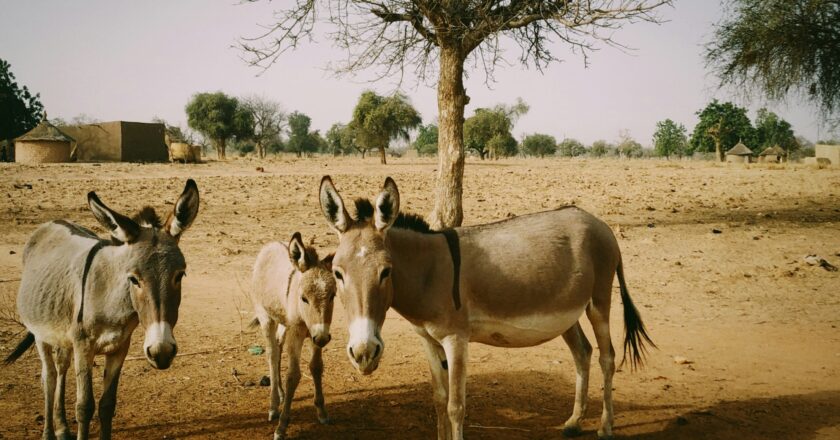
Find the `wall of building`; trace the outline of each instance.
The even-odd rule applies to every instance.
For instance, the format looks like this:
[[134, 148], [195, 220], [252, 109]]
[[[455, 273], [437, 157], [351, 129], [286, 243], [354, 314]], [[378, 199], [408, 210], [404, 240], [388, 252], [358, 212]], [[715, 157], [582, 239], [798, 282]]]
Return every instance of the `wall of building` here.
[[735, 163], [750, 163], [750, 156], [745, 155], [741, 156], [735, 155], [726, 155], [726, 162]]
[[840, 145], [835, 145], [817, 144], [815, 147], [815, 157], [820, 158], [825, 158], [831, 161], [831, 165], [840, 165]]
[[129, 162], [165, 162], [169, 160], [169, 155], [165, 139], [165, 128], [163, 124], [155, 123], [121, 122], [121, 127], [122, 151], [121, 160]]
[[15, 162], [25, 164], [55, 163], [70, 162], [70, 156], [71, 146], [69, 142], [61, 141], [17, 141], [15, 147]]
[[60, 129], [76, 140], [75, 146], [76, 150], [76, 160], [83, 162], [115, 162], [120, 161], [122, 156], [121, 149], [121, 133], [120, 122], [106, 122], [76, 126], [63, 127]]

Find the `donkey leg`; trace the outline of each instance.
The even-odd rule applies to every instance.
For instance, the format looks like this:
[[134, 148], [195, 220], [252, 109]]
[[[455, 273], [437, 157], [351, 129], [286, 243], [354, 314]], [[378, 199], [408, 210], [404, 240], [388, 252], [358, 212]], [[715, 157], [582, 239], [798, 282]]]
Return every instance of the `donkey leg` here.
[[77, 440], [86, 440], [89, 436], [89, 427], [95, 408], [95, 402], [93, 394], [92, 379], [92, 372], [93, 356], [92, 352], [88, 346], [84, 341], [76, 341], [74, 344], [74, 363], [76, 378], [76, 385], [77, 391], [76, 400]]
[[127, 340], [117, 351], [106, 355], [105, 367], [103, 385], [104, 390], [99, 405], [100, 433], [100, 440], [110, 440], [111, 436], [112, 420], [115, 413], [117, 400], [117, 390], [122, 367], [130, 345]]
[[593, 302], [594, 306], [587, 307], [587, 315], [592, 325], [599, 350], [599, 361], [604, 377], [603, 381], [604, 385], [603, 408], [601, 420], [601, 424], [598, 430], [598, 437], [604, 439], [612, 437], [613, 415], [612, 388], [613, 377], [615, 370], [615, 352], [611, 341], [609, 321], [609, 308], [598, 307], [598, 304]]
[[53, 410], [56, 387], [56, 375], [55, 366], [53, 360], [52, 347], [45, 343], [36, 340], [36, 345], [42, 365], [41, 377], [45, 403], [44, 428], [42, 438], [51, 440], [55, 439], [54, 428], [54, 415]]
[[300, 367], [301, 349], [307, 333], [306, 329], [299, 326], [290, 327], [285, 336], [289, 343], [288, 350], [289, 360], [289, 364], [285, 380], [285, 391], [279, 423], [275, 431], [274, 440], [280, 440], [285, 439], [285, 435], [290, 419], [290, 411], [295, 391], [301, 376]]
[[575, 400], [573, 412], [571, 416], [565, 423], [563, 429], [564, 436], [573, 436], [581, 434], [580, 420], [585, 414], [587, 408], [589, 376], [592, 348], [584, 333], [579, 323], [574, 323], [576, 324], [564, 333], [563, 337], [573, 356], [575, 363], [576, 371]]
[[70, 363], [70, 349], [67, 347], [56, 347], [53, 351], [54, 363], [57, 375], [56, 382], [55, 396], [53, 418], [55, 426], [55, 434], [57, 439], [62, 440], [68, 440], [72, 438], [67, 422], [65, 406], [65, 394], [66, 376]]
[[281, 399], [280, 390], [280, 382], [279, 378], [280, 368], [281, 348], [278, 344], [277, 337], [277, 322], [267, 317], [264, 321], [260, 320], [260, 326], [266, 341], [268, 356], [268, 360], [270, 384], [270, 403], [268, 417], [269, 422], [276, 420], [279, 416], [279, 407]]
[[463, 440], [463, 422], [465, 414], [466, 387], [468, 352], [468, 338], [460, 335], [454, 335], [444, 338], [441, 344], [446, 354], [449, 374], [449, 392], [447, 409], [447, 413], [451, 426], [451, 436], [452, 440]]
[[448, 387], [449, 381], [446, 355], [441, 346], [424, 331], [418, 331], [423, 337], [423, 344], [429, 365], [431, 376], [431, 382], [433, 390], [433, 398], [437, 419], [437, 436], [438, 440], [447, 440], [451, 438], [451, 426], [447, 412], [448, 396]]
[[324, 368], [322, 356], [322, 348], [312, 343], [312, 355], [309, 366], [310, 372], [312, 376], [315, 390], [314, 397], [314, 406], [315, 404], [318, 419], [321, 424], [328, 424], [329, 421], [325, 406], [325, 401], [322, 386], [322, 377]]

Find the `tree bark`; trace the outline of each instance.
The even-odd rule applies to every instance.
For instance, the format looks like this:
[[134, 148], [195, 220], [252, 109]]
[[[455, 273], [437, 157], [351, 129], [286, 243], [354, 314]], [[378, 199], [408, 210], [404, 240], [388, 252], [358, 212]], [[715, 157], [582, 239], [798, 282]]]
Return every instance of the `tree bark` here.
[[226, 140], [223, 138], [221, 138], [216, 140], [215, 144], [217, 155], [217, 159], [220, 160], [224, 160], [225, 158], [225, 154]]
[[715, 138], [715, 143], [716, 155], [718, 159], [718, 161], [723, 162], [724, 162], [724, 157], [721, 148], [721, 142], [719, 138]]
[[380, 159], [380, 163], [384, 165], [387, 164], [386, 156], [384, 147], [379, 147]]
[[460, 226], [463, 220], [462, 199], [462, 190], [464, 167], [464, 141], [463, 137], [464, 109], [469, 100], [463, 85], [464, 62], [466, 55], [461, 49], [442, 45], [440, 51], [440, 69], [438, 89], [439, 126], [438, 177], [435, 190], [435, 203], [431, 218], [432, 228], [439, 229]]

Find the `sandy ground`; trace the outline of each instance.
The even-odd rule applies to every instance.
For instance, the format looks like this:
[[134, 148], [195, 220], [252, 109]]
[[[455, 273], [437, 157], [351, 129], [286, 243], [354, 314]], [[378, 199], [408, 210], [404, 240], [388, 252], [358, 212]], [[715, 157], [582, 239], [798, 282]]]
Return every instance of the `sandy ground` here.
[[[615, 436], [646, 439], [840, 439], [840, 274], [804, 263], [805, 254], [817, 254], [840, 267], [840, 171], [792, 166], [724, 165], [684, 161], [554, 160], [468, 161], [465, 179], [465, 223], [474, 224], [574, 203], [605, 219], [616, 230], [623, 252], [630, 291], [659, 349], [651, 353], [646, 368], [639, 372], [620, 371], [615, 378]], [[20, 278], [20, 255], [28, 235], [42, 222], [65, 218], [102, 232], [85, 205], [85, 193], [94, 189], [109, 206], [129, 214], [147, 203], [168, 211], [188, 176], [197, 179], [203, 201], [199, 218], [180, 243], [189, 264], [177, 334], [180, 354], [171, 370], [155, 371], [143, 360], [129, 360], [124, 367], [114, 428], [116, 438], [269, 438], [275, 426], [267, 421], [268, 389], [251, 385], [267, 372], [265, 356], [250, 355], [246, 347], [263, 342], [260, 335], [245, 328], [252, 312], [246, 296], [250, 267], [260, 247], [269, 240], [285, 240], [298, 230], [325, 252], [336, 245], [316, 205], [320, 176], [330, 173], [345, 198], [374, 195], [387, 174], [399, 183], [404, 209], [424, 213], [431, 209], [435, 162], [394, 158], [389, 166], [379, 166], [376, 159], [283, 159], [261, 162], [247, 159], [196, 165], [73, 164], [31, 167], [0, 163], [0, 305], [6, 313], [13, 305]], [[325, 392], [332, 425], [318, 425], [312, 405], [312, 381], [304, 377], [295, 400], [289, 434], [295, 438], [386, 439], [434, 439], [434, 418], [427, 368], [418, 337], [401, 317], [391, 311], [382, 332], [388, 348], [378, 372], [365, 378], [354, 371], [345, 356], [346, 327], [342, 311], [337, 307], [332, 341], [325, 351]], [[466, 436], [473, 439], [528, 439], [561, 438], [561, 427], [573, 405], [574, 365], [561, 338], [538, 347], [509, 350], [473, 344], [469, 369]], [[33, 350], [12, 366], [0, 368], [0, 438], [37, 438], [42, 428], [43, 404], [37, 355]], [[594, 358], [585, 438], [594, 438], [600, 413], [600, 373]], [[0, 326], [0, 352], [5, 356], [18, 341], [20, 328], [4, 319]], [[620, 345], [623, 326], [617, 293], [612, 322], [614, 344]], [[137, 330], [129, 357], [141, 357], [143, 330]], [[101, 388], [101, 360], [94, 379], [97, 396]], [[67, 394], [71, 419], [75, 396]], [[15, 189], [20, 183], [32, 183], [32, 189]], [[677, 364], [674, 357], [684, 357], [691, 363]]]

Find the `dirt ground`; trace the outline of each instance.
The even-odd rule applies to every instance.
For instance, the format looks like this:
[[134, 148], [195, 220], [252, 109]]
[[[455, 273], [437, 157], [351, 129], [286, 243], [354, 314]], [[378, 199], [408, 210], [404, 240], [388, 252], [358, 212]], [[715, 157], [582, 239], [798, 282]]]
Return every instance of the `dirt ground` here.
[[[465, 224], [475, 224], [574, 203], [606, 220], [615, 229], [622, 247], [630, 291], [659, 350], [651, 351], [647, 366], [639, 372], [619, 371], [615, 378], [615, 435], [622, 438], [657, 439], [840, 439], [840, 273], [805, 264], [803, 256], [814, 253], [840, 267], [840, 170], [776, 165], [728, 165], [692, 162], [598, 160], [469, 160], [465, 174]], [[179, 322], [175, 330], [180, 353], [170, 370], [154, 371], [141, 356], [143, 329], [138, 329], [122, 376], [114, 425], [116, 438], [269, 438], [275, 426], [267, 421], [268, 389], [254, 384], [267, 372], [265, 356], [250, 355], [246, 348], [263, 342], [259, 334], [246, 328], [252, 312], [246, 296], [251, 265], [261, 245], [272, 240], [286, 241], [298, 229], [324, 253], [336, 245], [318, 209], [317, 189], [321, 176], [330, 173], [345, 199], [375, 195], [387, 174], [398, 182], [404, 210], [426, 213], [431, 209], [435, 161], [397, 158], [384, 167], [376, 159], [284, 158], [262, 162], [248, 159], [194, 165], [68, 164], [34, 167], [0, 163], [0, 346], [3, 357], [18, 343], [20, 328], [8, 320], [19, 283], [22, 250], [28, 235], [41, 223], [62, 217], [104, 233], [86, 207], [85, 194], [93, 189], [112, 207], [129, 215], [147, 203], [168, 211], [189, 176], [196, 179], [202, 196], [199, 217], [180, 243], [189, 264]], [[305, 439], [434, 439], [434, 416], [426, 362], [418, 337], [405, 320], [390, 311], [382, 333], [388, 349], [379, 368], [371, 377], [358, 375], [345, 357], [346, 327], [340, 305], [336, 307], [332, 341], [325, 350], [325, 392], [332, 425], [318, 425], [313, 407], [311, 379], [303, 377], [293, 407], [290, 437]], [[508, 350], [480, 345], [471, 346], [467, 392], [466, 437], [473, 439], [528, 439], [561, 438], [561, 428], [573, 405], [574, 365], [561, 338], [537, 347]], [[32, 350], [14, 365], [0, 368], [0, 438], [38, 438], [42, 429], [43, 404], [37, 354]], [[600, 414], [602, 378], [594, 356], [585, 438], [594, 438]], [[612, 321], [614, 345], [620, 346], [624, 324], [616, 288]], [[97, 396], [101, 391], [101, 359], [94, 379]], [[68, 412], [72, 419], [74, 393], [68, 392]], [[33, 188], [14, 188], [26, 182]], [[589, 323], [583, 325], [592, 341]]]

